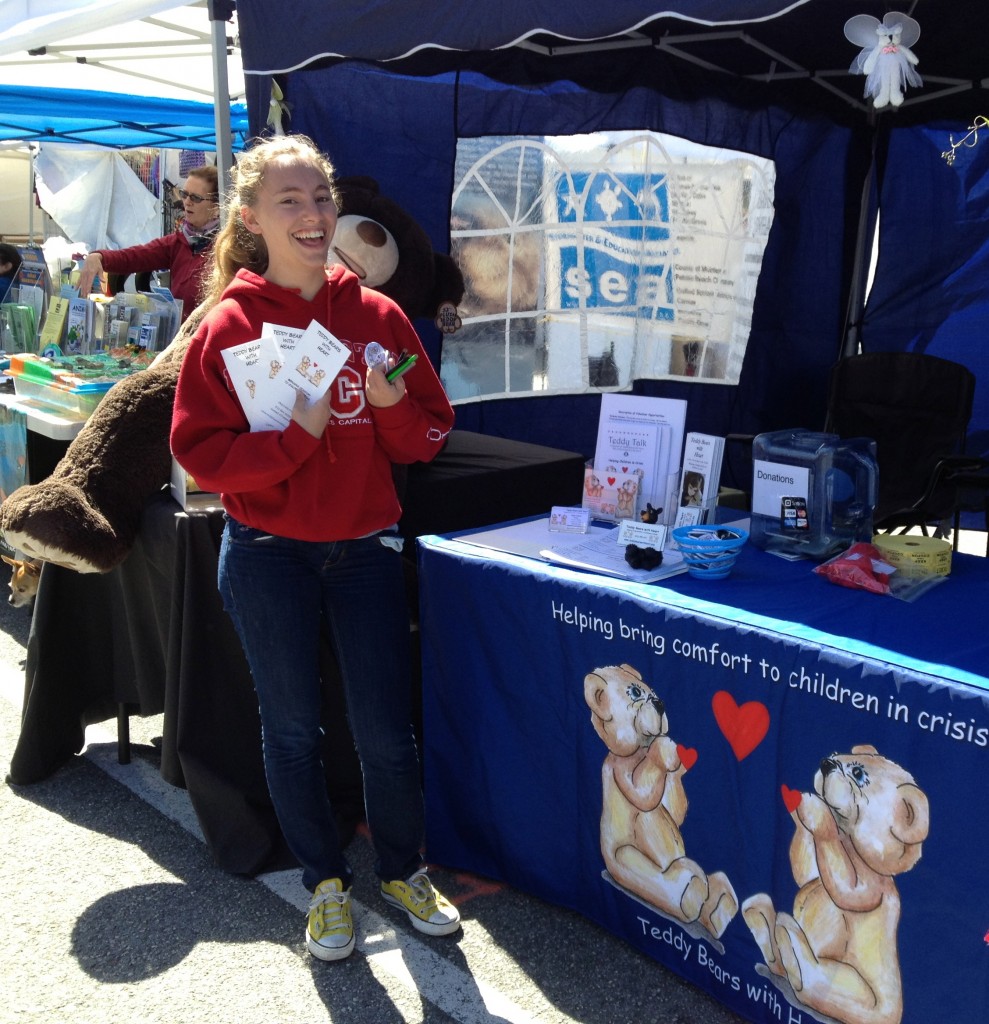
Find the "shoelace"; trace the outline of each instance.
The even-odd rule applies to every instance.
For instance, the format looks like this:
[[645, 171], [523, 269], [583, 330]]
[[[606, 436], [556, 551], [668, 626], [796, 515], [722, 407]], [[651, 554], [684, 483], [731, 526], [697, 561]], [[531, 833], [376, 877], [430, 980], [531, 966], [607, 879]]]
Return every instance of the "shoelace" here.
[[[343, 915], [343, 908], [347, 901], [347, 893], [330, 891], [314, 895], [311, 900], [309, 907], [309, 912], [322, 907], [321, 934], [326, 934], [344, 926]], [[329, 908], [330, 903], [336, 903], [336, 908]]]
[[431, 912], [437, 908], [436, 894], [429, 879], [427, 874], [423, 872], [419, 872], [410, 878], [408, 884], [415, 894], [418, 903]]

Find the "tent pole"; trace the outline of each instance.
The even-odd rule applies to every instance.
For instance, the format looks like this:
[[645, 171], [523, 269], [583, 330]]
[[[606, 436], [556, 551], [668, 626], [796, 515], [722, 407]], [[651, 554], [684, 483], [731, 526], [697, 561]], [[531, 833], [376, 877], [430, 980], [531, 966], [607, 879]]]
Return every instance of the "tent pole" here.
[[848, 303], [847, 326], [841, 356], [845, 357], [857, 354], [859, 350], [861, 319], [864, 313], [865, 297], [865, 285], [869, 261], [867, 257], [871, 255], [868, 227], [870, 219], [868, 213], [869, 200], [875, 175], [875, 163], [873, 159], [866, 175], [861, 196], [860, 213], [857, 230], [851, 285]]
[[[208, 5], [211, 29], [214, 89], [214, 111], [217, 165], [221, 198], [225, 195], [230, 185], [230, 174], [233, 163], [229, 89], [226, 61], [226, 34], [225, 23], [232, 16], [234, 7], [233, 0], [210, 0]], [[221, 199], [221, 217], [224, 208]]]
[[29, 244], [33, 245], [35, 241], [34, 213], [35, 209], [35, 190], [36, 184], [34, 162], [34, 150], [29, 146], [29, 155], [28, 159], [29, 169], [28, 223], [29, 239]]
[[861, 194], [852, 273], [845, 325], [845, 334], [840, 355], [844, 358], [858, 353], [861, 340], [861, 326], [866, 300], [866, 288], [875, 237], [874, 228], [875, 222], [870, 215], [871, 194], [877, 179], [878, 141], [879, 136], [875, 110], [869, 109], [869, 122], [872, 129], [872, 147], [869, 166], [864, 180]]

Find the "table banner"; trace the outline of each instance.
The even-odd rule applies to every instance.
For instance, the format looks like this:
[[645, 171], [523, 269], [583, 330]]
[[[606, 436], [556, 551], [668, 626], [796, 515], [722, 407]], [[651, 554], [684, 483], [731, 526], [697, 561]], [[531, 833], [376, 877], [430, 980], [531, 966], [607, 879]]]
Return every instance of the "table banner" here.
[[989, 692], [822, 645], [798, 634], [672, 607], [566, 571], [532, 572], [486, 556], [452, 556], [428, 545], [419, 550], [429, 859], [490, 876], [580, 913], [692, 981], [753, 1022], [872, 1024], [989, 1019], [989, 890], [984, 877], [989, 831], [985, 782], [989, 759]]

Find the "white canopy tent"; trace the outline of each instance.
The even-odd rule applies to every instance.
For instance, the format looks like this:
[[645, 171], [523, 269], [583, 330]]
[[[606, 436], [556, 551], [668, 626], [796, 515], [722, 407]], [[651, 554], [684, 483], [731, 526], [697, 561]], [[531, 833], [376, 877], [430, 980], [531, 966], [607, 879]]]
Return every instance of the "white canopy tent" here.
[[[0, 82], [10, 85], [67, 88], [209, 102], [214, 100], [214, 40], [208, 0], [182, 3], [177, 0], [110, 0], [102, 3], [89, 0], [0, 0]], [[220, 21], [220, 54], [224, 56], [229, 98], [242, 99], [244, 83], [235, 22]]]
[[[231, 101], [243, 99], [244, 82], [232, 3], [215, 0], [0, 0], [0, 86], [15, 86], [27, 94], [35, 88], [52, 99], [38, 100], [39, 112], [57, 119], [80, 109], [70, 103], [86, 95], [119, 96], [119, 122], [140, 137], [142, 122], [150, 129], [131, 145], [153, 147], [162, 145], [154, 123], [172, 114], [135, 112], [135, 101], [178, 101], [199, 107], [211, 105], [214, 119], [216, 160], [224, 187], [232, 164]], [[161, 224], [154, 202], [117, 154], [98, 145], [87, 154], [77, 145], [51, 148], [45, 141], [44, 172], [36, 183], [52, 210], [57, 209], [61, 229], [90, 245], [123, 246], [155, 236]], [[34, 175], [27, 194], [29, 236], [34, 238]], [[21, 122], [0, 105], [0, 119], [13, 128]], [[87, 145], [87, 131], [82, 131], [74, 142]], [[42, 155], [35, 145], [32, 171]], [[41, 134], [20, 136], [41, 142]], [[53, 138], [68, 138], [56, 130]]]
[[173, 0], [0, 0], [0, 83], [114, 93], [126, 95], [213, 102], [216, 122], [218, 168], [225, 183], [232, 163], [229, 111], [231, 99], [242, 100], [245, 86], [231, 3], [209, 0], [182, 3]]

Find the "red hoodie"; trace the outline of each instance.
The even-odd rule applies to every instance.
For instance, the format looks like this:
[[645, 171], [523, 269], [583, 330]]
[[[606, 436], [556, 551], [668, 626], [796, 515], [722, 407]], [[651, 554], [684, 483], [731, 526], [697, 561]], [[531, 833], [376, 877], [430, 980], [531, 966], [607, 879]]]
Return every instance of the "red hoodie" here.
[[[330, 541], [357, 538], [391, 526], [400, 519], [401, 510], [392, 479], [391, 464], [431, 460], [439, 452], [453, 424], [453, 410], [411, 324], [392, 300], [360, 285], [355, 275], [339, 265], [328, 271], [327, 285], [310, 301], [251, 272], [241, 269], [198, 329], [183, 360], [176, 394], [170, 444], [176, 459], [204, 489], [219, 491], [224, 508], [241, 523], [281, 536], [310, 541]], [[351, 355], [331, 386], [332, 415], [321, 438], [314, 437], [293, 420], [283, 431], [248, 432], [248, 423], [225, 372], [222, 349], [261, 337], [263, 323], [306, 329], [314, 318], [351, 349]], [[364, 395], [364, 346], [374, 340], [396, 354], [404, 349], [419, 356], [416, 366], [403, 377], [408, 392], [394, 407], [373, 408]]]

